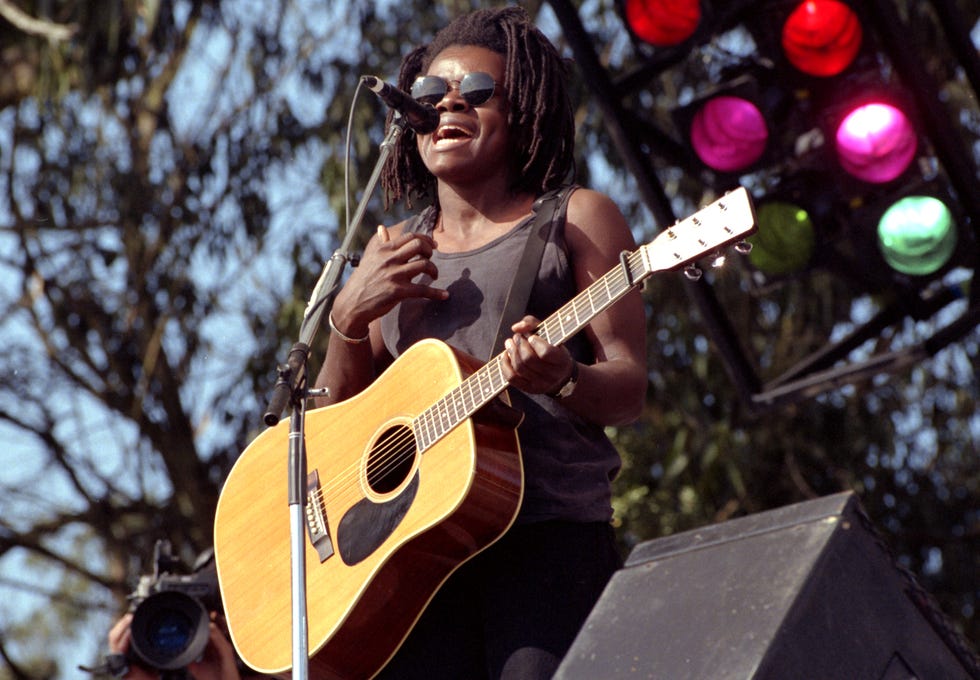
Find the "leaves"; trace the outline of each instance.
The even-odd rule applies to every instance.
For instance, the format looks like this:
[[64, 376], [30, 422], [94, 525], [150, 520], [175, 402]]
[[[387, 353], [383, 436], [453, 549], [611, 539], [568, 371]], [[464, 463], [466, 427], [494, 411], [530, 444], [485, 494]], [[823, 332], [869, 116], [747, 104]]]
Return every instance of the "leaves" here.
[[[295, 340], [310, 291], [345, 229], [344, 158], [348, 112], [353, 109], [351, 187], [361, 187], [377, 156], [384, 111], [378, 101], [354, 98], [359, 74], [393, 76], [408, 45], [423, 41], [466, 3], [249, 2], [140, 3], [118, 0], [107, 3], [63, 2], [55, 15], [41, 15], [44, 3], [18, 3], [36, 19], [84, 27], [72, 40], [49, 43], [0, 22], [0, 66], [14, 77], [0, 79], [0, 426], [0, 590], [18, 613], [0, 622], [1, 676], [28, 677], [73, 676], [73, 663], [94, 663], [104, 651], [104, 633], [149, 562], [156, 539], [169, 538], [187, 563], [211, 541], [211, 521], [221, 481], [257, 430], [277, 366]], [[980, 339], [975, 332], [904, 373], [873, 378], [761, 414], [745, 409], [681, 279], [670, 274], [647, 286], [650, 392], [644, 415], [636, 424], [609, 430], [624, 458], [613, 506], [626, 549], [640, 541], [845, 489], [854, 488], [901, 558], [974, 637], [980, 532], [976, 363]], [[855, 311], [845, 280], [829, 272], [761, 288], [738, 263], [707, 276], [766, 375], [777, 376], [848, 328], [836, 325]], [[614, 195], [644, 236], [655, 230], [594, 109], [586, 83], [577, 81], [581, 178]], [[705, 187], [697, 176], [660, 167], [677, 206], [700, 204]], [[619, 23], [609, 3], [596, 6], [597, 38], [615, 43]], [[374, 200], [365, 218], [367, 225], [393, 221]], [[917, 330], [912, 324], [879, 342], [900, 341]], [[603, 43], [610, 64], [623, 53]], [[960, 82], [950, 96], [968, 103]], [[665, 85], [661, 98], [676, 95], [676, 84]]]

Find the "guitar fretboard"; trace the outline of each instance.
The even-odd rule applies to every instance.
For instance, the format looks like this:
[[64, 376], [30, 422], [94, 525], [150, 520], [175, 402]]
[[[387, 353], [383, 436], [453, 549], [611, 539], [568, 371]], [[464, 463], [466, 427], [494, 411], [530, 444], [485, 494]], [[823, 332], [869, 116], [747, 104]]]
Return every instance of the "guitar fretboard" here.
[[[625, 256], [624, 264], [609, 271], [541, 323], [534, 332], [552, 345], [562, 344], [583, 328], [595, 317], [628, 293], [631, 288], [650, 273], [644, 262], [642, 249]], [[424, 451], [464, 420], [472, 415], [506, 388], [508, 383], [501, 372], [502, 353], [493, 358], [438, 401], [415, 418], [413, 425], [417, 438], [419, 451]]]
[[[740, 240], [755, 230], [755, 218], [748, 192], [743, 188], [739, 188], [658, 235], [654, 241], [622, 256], [620, 264], [598, 279], [541, 323], [535, 333], [552, 345], [562, 344], [585, 326], [595, 317], [627, 294], [630, 289], [655, 272], [676, 269], [718, 248]], [[500, 353], [412, 421], [419, 451], [425, 451], [451, 430], [502, 392], [508, 384], [502, 373]]]

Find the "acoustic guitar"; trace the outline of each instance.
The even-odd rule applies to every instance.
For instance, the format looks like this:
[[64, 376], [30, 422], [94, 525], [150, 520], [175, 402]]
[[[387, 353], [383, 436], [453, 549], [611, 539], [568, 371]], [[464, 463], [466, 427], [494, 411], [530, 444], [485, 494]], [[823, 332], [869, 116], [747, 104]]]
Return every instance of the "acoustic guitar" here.
[[[410, 347], [367, 389], [347, 401], [307, 412], [305, 422], [307, 465], [306, 549], [307, 605], [311, 678], [371, 678], [391, 659], [438, 588], [455, 569], [499, 538], [514, 521], [522, 498], [523, 474], [516, 429], [519, 420], [497, 405], [507, 385], [501, 370], [501, 354], [484, 364], [438, 340], [425, 340]], [[259, 434], [235, 463], [221, 492], [215, 518], [214, 547], [224, 610], [233, 642], [241, 658], [254, 669], [267, 674], [287, 673], [291, 665], [291, 578], [287, 472], [288, 424], [285, 420]], [[619, 264], [542, 322], [535, 332], [554, 346], [564, 342], [651, 274], [691, 266], [698, 258], [740, 241], [755, 230], [754, 212], [747, 191], [741, 187], [658, 235], [652, 242], [622, 256]]]

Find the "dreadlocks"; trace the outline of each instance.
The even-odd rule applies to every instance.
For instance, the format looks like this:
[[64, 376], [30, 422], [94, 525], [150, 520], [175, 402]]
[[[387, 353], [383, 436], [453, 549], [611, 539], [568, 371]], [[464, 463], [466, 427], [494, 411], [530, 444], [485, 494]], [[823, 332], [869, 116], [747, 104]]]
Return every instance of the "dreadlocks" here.
[[[552, 44], [533, 24], [523, 7], [506, 7], [480, 10], [458, 18], [439, 32], [431, 43], [412, 50], [402, 61], [398, 83], [400, 88], [407, 91], [417, 77], [425, 72], [438, 54], [449, 46], [479, 46], [501, 54], [505, 59], [505, 88], [510, 107], [508, 124], [512, 132], [511, 165], [512, 191], [540, 194], [561, 184], [573, 170], [574, 118], [564, 79], [567, 75], [564, 62]], [[410, 207], [413, 197], [436, 199], [436, 180], [423, 163], [412, 135], [400, 138], [380, 177], [389, 203], [405, 199]]]

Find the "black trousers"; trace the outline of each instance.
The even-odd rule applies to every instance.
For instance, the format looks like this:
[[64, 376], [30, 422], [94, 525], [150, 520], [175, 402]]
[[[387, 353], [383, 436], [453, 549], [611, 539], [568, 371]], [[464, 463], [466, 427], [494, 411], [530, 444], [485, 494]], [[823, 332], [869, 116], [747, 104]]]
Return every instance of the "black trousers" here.
[[548, 521], [512, 527], [504, 537], [458, 569], [438, 592], [399, 651], [378, 677], [387, 680], [544, 680], [552, 676], [614, 571], [621, 565], [610, 524]]

